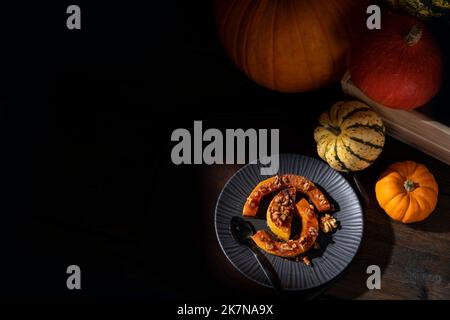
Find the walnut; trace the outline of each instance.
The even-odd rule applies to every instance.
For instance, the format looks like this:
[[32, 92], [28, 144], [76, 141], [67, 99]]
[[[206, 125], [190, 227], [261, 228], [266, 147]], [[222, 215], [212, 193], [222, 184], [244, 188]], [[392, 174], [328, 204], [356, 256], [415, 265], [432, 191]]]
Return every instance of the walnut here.
[[312, 237], [317, 236], [318, 234], [318, 230], [315, 229], [317, 228], [311, 227], [308, 230], [308, 234]]
[[305, 256], [304, 255], [303, 259], [302, 259], [305, 265], [310, 266], [312, 265], [312, 263], [309, 257]]
[[305, 191], [309, 191], [309, 190], [311, 186], [311, 184], [307, 181], [305, 181], [303, 185], [303, 187]]
[[333, 217], [328, 214], [325, 214], [325, 216], [321, 217], [320, 224], [320, 226], [323, 232], [327, 234], [328, 233], [332, 231], [338, 227], [337, 220]]
[[276, 187], [280, 187], [282, 184], [282, 179], [280, 175], [277, 175], [275, 179], [274, 184]]
[[295, 249], [297, 246], [295, 242], [291, 240], [287, 241], [289, 242], [284, 243], [280, 246], [282, 250], [286, 251], [290, 251], [295, 250]]

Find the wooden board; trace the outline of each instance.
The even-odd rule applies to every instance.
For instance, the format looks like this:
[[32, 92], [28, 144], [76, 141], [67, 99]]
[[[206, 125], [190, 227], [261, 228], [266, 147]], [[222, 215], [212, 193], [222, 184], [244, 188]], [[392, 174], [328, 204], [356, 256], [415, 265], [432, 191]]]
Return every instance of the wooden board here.
[[408, 144], [450, 165], [450, 128], [444, 124], [432, 119], [421, 113], [416, 111], [395, 110], [384, 106], [372, 100], [368, 97], [357, 87], [352, 83], [350, 74], [347, 72], [341, 80], [341, 84], [344, 92], [349, 95], [357, 98], [369, 105], [377, 111], [383, 119], [388, 134], [403, 142]]

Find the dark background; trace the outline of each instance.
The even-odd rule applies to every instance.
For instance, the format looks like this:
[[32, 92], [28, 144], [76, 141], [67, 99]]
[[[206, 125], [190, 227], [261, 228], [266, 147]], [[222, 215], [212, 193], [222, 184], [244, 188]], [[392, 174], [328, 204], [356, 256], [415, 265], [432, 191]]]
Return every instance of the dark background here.
[[[36, 2], [2, 5], [0, 12], [0, 131], [1, 158], [0, 185], [1, 219], [0, 223], [1, 275], [0, 295], [11, 297], [56, 297], [194, 299], [211, 300], [242, 295], [236, 287], [223, 285], [220, 280], [221, 266], [212, 265], [206, 249], [213, 221], [203, 218], [213, 212], [205, 212], [204, 199], [208, 197], [204, 184], [204, 168], [197, 166], [176, 167], [170, 163], [170, 134], [177, 127], [191, 128], [194, 120], [204, 120], [204, 126], [223, 128], [281, 128], [297, 139], [283, 139], [281, 152], [302, 152], [314, 156], [314, 142], [309, 135], [319, 114], [337, 100], [345, 98], [338, 84], [307, 94], [281, 94], [259, 87], [239, 72], [221, 49], [215, 30], [212, 1], [183, 1], [153, 0], [145, 2], [127, 1], [116, 3], [105, 1], [85, 1], [49, 3]], [[80, 265], [82, 272], [82, 291], [69, 291], [66, 287], [66, 267], [72, 264]], [[69, 31], [66, 27], [66, 9], [69, 4], [78, 4], [81, 8], [82, 30]], [[447, 83], [436, 102], [450, 101]], [[439, 118], [450, 120], [447, 110]]]

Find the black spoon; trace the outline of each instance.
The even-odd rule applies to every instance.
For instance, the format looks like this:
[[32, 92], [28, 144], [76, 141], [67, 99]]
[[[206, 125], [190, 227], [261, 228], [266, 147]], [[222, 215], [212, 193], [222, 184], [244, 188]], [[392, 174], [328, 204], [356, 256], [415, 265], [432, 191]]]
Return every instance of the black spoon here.
[[367, 208], [370, 204], [370, 199], [368, 194], [365, 188], [361, 182], [357, 174], [355, 173], [347, 173], [347, 177], [348, 175], [353, 181], [358, 190], [360, 195], [366, 206]]
[[233, 237], [237, 242], [248, 247], [253, 253], [259, 265], [260, 266], [272, 287], [276, 295], [280, 296], [284, 295], [280, 280], [276, 271], [266, 257], [261, 252], [251, 238], [255, 232], [254, 226], [249, 222], [238, 216], [233, 216], [230, 222], [230, 230]]

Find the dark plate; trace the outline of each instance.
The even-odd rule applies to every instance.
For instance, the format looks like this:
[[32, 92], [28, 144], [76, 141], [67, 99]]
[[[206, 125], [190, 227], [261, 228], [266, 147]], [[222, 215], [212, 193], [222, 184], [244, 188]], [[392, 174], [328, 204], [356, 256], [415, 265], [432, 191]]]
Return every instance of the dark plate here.
[[[287, 290], [301, 290], [308, 289], [322, 285], [339, 275], [353, 259], [358, 250], [363, 235], [363, 215], [361, 205], [355, 192], [345, 178], [339, 173], [321, 161], [306, 156], [287, 154], [281, 154], [279, 174], [295, 174], [307, 177], [328, 193], [337, 205], [338, 209], [334, 214], [342, 227], [330, 236], [321, 238], [322, 250], [315, 250], [310, 253], [313, 258], [313, 266], [307, 266], [302, 263], [282, 258], [265, 253], [279, 275], [283, 288]], [[268, 282], [250, 250], [236, 243], [230, 233], [229, 224], [231, 218], [236, 215], [241, 216], [244, 203], [252, 190], [259, 182], [269, 177], [260, 175], [260, 166], [256, 164], [250, 164], [245, 166], [233, 175], [224, 187], [217, 202], [215, 213], [215, 224], [216, 232], [220, 246], [231, 263], [248, 278], [262, 285], [269, 286]], [[264, 213], [255, 218], [246, 219], [254, 224], [256, 230], [267, 229]]]

